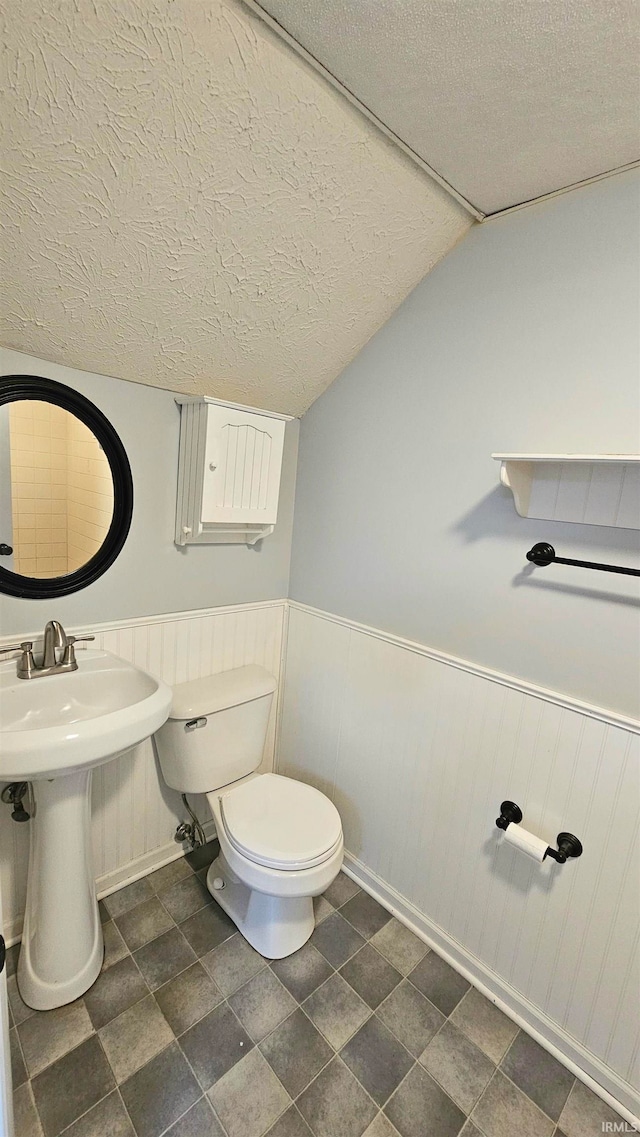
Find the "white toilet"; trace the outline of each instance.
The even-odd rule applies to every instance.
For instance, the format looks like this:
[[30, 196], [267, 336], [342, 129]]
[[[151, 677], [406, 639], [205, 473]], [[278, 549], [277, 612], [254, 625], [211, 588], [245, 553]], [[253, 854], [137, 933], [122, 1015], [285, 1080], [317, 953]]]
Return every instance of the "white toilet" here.
[[273, 695], [277, 685], [273, 676], [260, 666], [250, 665], [175, 686], [170, 717], [155, 735], [163, 777], [169, 786], [183, 793], [206, 793], [216, 824], [221, 853], [211, 866], [206, 880], [209, 891], [253, 947], [268, 958], [281, 958], [294, 952], [305, 943], [314, 929], [313, 897], [323, 892], [338, 874], [343, 860], [343, 838], [340, 814], [325, 795], [306, 784], [275, 774], [255, 774], [262, 758]]

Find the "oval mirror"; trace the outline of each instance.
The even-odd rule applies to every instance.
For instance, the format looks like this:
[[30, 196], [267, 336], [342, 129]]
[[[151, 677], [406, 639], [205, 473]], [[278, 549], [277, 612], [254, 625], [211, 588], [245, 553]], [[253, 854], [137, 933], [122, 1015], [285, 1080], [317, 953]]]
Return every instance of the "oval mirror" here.
[[72, 389], [43, 377], [15, 375], [0, 377], [0, 590], [13, 596], [45, 599], [64, 595], [86, 587], [106, 571], [121, 551], [131, 523], [133, 496], [131, 471], [124, 447], [113, 427], [93, 403]]

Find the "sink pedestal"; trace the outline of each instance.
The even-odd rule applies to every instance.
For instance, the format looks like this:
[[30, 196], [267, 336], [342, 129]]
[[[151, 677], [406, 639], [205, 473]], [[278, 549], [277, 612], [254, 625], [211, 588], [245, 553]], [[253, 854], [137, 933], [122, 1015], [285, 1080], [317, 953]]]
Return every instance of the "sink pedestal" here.
[[18, 965], [18, 982], [22, 999], [35, 1010], [48, 1010], [68, 1003], [81, 996], [94, 982], [100, 971], [103, 958], [103, 939], [93, 874], [90, 819], [91, 769], [85, 769], [49, 780], [35, 780], [32, 784], [36, 810], [31, 822], [30, 850], [25, 921]]

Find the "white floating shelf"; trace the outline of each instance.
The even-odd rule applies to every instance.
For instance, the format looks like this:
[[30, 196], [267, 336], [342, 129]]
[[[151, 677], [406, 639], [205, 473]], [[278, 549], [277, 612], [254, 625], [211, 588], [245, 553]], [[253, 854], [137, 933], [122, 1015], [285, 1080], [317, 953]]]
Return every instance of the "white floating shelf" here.
[[512, 491], [517, 512], [519, 516], [634, 529], [640, 528], [640, 454], [549, 454], [495, 453], [491, 456], [501, 463], [500, 482]]

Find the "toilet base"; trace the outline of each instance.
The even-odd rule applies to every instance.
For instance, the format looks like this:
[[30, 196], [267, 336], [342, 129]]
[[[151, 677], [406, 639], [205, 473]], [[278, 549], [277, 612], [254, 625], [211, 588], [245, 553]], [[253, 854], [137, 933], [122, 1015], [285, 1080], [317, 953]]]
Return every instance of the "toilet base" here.
[[[245, 939], [261, 954], [270, 959], [283, 958], [298, 950], [310, 937], [314, 929], [314, 916], [312, 896], [290, 898], [273, 896], [253, 890], [240, 880], [220, 853], [210, 867], [207, 876], [207, 887], [213, 897], [234, 922]], [[218, 877], [224, 881], [224, 888], [215, 888], [213, 883]]]

